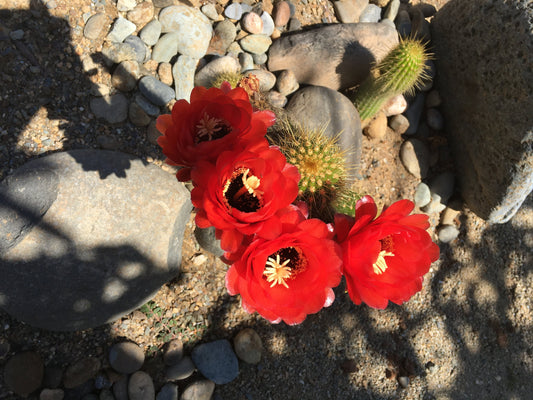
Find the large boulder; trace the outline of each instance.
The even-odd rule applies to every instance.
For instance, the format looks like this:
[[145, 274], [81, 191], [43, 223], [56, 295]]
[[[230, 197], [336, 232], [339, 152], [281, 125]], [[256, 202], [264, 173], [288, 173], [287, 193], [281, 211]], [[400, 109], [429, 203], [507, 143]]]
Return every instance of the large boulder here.
[[152, 297], [163, 284], [178, 275], [181, 262], [181, 250], [184, 232], [192, 208], [188, 191], [174, 176], [133, 156], [117, 152], [93, 150], [73, 150], [32, 160], [17, 170], [0, 185], [0, 258], [0, 306], [14, 317], [31, 325], [51, 330], [78, 330], [97, 326], [113, 320], [140, 306]]
[[533, 187], [533, 11], [528, 0], [505, 1], [501, 0], [450, 0], [437, 14], [433, 21], [435, 50], [438, 67], [438, 85], [443, 98], [443, 110], [447, 124], [446, 128], [452, 147], [457, 167], [461, 193], [468, 207], [481, 217], [492, 223], [504, 223], [514, 215]]
[[399, 42], [396, 29], [387, 24], [381, 23], [351, 23], [349, 24], [334, 24], [303, 31], [291, 32], [274, 41], [269, 50], [268, 61], [268, 69], [273, 72], [289, 69], [293, 71], [299, 83], [326, 87], [336, 90], [349, 88], [361, 83], [368, 75], [372, 66], [383, 59]]

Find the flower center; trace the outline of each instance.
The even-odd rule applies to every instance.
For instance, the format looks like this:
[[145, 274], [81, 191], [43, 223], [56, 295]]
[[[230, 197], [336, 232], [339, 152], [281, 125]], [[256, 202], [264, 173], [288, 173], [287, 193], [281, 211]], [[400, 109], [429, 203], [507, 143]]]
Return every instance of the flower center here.
[[287, 247], [279, 250], [268, 257], [263, 274], [268, 282], [271, 283], [270, 287], [273, 287], [278, 284], [289, 288], [289, 287], [286, 281], [293, 278], [298, 274], [304, 270], [307, 265], [307, 260], [299, 248], [291, 247]]
[[258, 189], [260, 185], [260, 178], [252, 174], [248, 168], [240, 167], [234, 171], [230, 179], [226, 181], [223, 191], [223, 193], [226, 205], [231, 211], [231, 208], [235, 208], [243, 212], [254, 212], [262, 207], [262, 198], [263, 192]]
[[373, 265], [373, 271], [376, 275], [380, 275], [385, 272], [388, 267], [386, 262], [385, 257], [390, 257], [394, 256], [393, 249], [393, 242], [391, 236], [388, 236], [380, 240], [381, 244], [381, 250], [378, 256], [376, 261]]
[[196, 135], [195, 140], [196, 144], [206, 141], [216, 140], [223, 137], [232, 131], [231, 130], [226, 121], [210, 116], [206, 113], [204, 113], [203, 117], [199, 120], [196, 126]]

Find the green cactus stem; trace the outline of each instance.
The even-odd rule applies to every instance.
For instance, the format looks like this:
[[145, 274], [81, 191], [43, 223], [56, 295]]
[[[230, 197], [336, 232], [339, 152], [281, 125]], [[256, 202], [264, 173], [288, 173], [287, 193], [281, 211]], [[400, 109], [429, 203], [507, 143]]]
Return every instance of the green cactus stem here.
[[373, 117], [377, 114], [386, 102], [395, 96], [404, 93], [412, 93], [416, 88], [420, 87], [423, 81], [429, 79], [427, 72], [428, 67], [426, 64], [427, 60], [431, 59], [431, 55], [427, 51], [425, 43], [419, 40], [409, 38], [405, 39], [401, 39], [399, 45], [389, 52], [389, 54], [372, 70], [370, 75], [361, 85], [357, 90], [353, 99], [355, 105], [359, 113], [364, 126]]
[[241, 80], [243, 76], [240, 72], [223, 72], [219, 74], [212, 80], [210, 87], [216, 87], [220, 88], [223, 82], [229, 82], [232, 88], [236, 88]]

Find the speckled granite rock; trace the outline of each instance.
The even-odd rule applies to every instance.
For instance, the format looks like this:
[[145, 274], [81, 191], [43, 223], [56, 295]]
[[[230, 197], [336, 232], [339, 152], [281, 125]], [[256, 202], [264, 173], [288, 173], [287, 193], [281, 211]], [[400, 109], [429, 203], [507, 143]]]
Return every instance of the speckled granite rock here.
[[[27, 191], [32, 194], [34, 175], [56, 177], [48, 189], [47, 199], [54, 199], [42, 216], [41, 202], [27, 202], [21, 212], [23, 218], [26, 212], [36, 216], [22, 238], [0, 256], [0, 306], [14, 317], [35, 326], [51, 330], [79, 330], [100, 325], [126, 314], [147, 301], [165, 283], [179, 273], [183, 235], [191, 210], [189, 192], [174, 176], [133, 156], [118, 152], [91, 150], [73, 150], [33, 160], [18, 169], [15, 174], [19, 176], [29, 175]], [[11, 227], [15, 235], [21, 224], [15, 223]], [[8, 188], [2, 196], [13, 198]], [[25, 189], [18, 185], [17, 190]]]
[[[514, 215], [533, 188], [533, 87], [533, 23], [533, 10], [527, 0], [509, 2], [477, 0], [468, 1], [452, 0], [438, 12], [433, 22], [435, 53], [439, 55], [437, 59], [439, 89], [443, 99], [442, 109], [445, 116], [447, 132], [451, 142], [458, 172], [461, 194], [469, 208], [481, 217], [493, 223], [504, 223]], [[514, 27], [507, 30], [502, 23], [506, 20], [505, 26]]]

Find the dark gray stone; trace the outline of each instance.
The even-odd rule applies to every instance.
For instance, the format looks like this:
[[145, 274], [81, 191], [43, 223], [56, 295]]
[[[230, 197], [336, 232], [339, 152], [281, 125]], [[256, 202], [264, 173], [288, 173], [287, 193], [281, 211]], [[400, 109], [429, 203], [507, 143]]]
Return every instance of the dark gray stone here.
[[290, 119], [299, 124], [312, 130], [319, 130], [325, 126], [325, 135], [331, 137], [339, 135], [338, 144], [340, 148], [346, 152], [346, 164], [349, 182], [354, 180], [360, 166], [362, 135], [361, 123], [359, 115], [354, 105], [347, 97], [336, 91], [322, 86], [309, 86], [297, 91], [292, 97], [286, 107]]
[[121, 342], [113, 345], [109, 351], [109, 362], [112, 368], [119, 373], [130, 374], [140, 369], [144, 362], [145, 356], [143, 351], [136, 343], [130, 342]]
[[175, 93], [173, 89], [155, 78], [151, 76], [144, 76], [139, 82], [139, 89], [144, 96], [151, 102], [156, 105], [161, 106], [166, 104], [175, 97]]
[[222, 256], [224, 253], [220, 246], [220, 241], [215, 236], [215, 231], [216, 231], [214, 227], [206, 228], [200, 228], [196, 227], [194, 231], [195, 238], [200, 246], [205, 250], [213, 254], [218, 257]]
[[163, 284], [179, 273], [183, 233], [192, 208], [189, 191], [170, 174], [133, 156], [118, 152], [91, 150], [73, 150], [33, 160], [20, 169], [35, 170], [44, 176], [56, 174], [59, 180], [56, 199], [41, 218], [18, 243], [0, 256], [0, 306], [14, 317], [32, 325], [51, 330], [79, 330], [97, 326], [116, 319], [139, 307], [151, 298]]
[[268, 69], [272, 72], [287, 69], [292, 69], [300, 84], [308, 84], [328, 87], [335, 90], [352, 87], [362, 82], [369, 74], [371, 66], [375, 63], [381, 61], [390, 50], [398, 44], [398, 35], [394, 28], [384, 24], [376, 23], [368, 23], [362, 24], [353, 23], [349, 24], [335, 24], [287, 34], [274, 41], [270, 47], [268, 55]]
[[238, 360], [229, 341], [225, 339], [212, 342], [201, 344], [195, 347], [191, 354], [192, 359], [198, 370], [207, 378], [217, 384], [222, 384], [229, 383], [237, 377], [239, 372]]
[[533, 10], [529, 0], [505, 1], [474, 0], [470, 1], [452, 0], [439, 10], [433, 19], [435, 52], [437, 57], [439, 91], [443, 100], [442, 109], [446, 123], [446, 129], [453, 151], [461, 193], [468, 207], [478, 215], [492, 223], [504, 223], [514, 215], [533, 188], [533, 95], [533, 34]]
[[34, 352], [29, 351], [16, 354], [8, 360], [4, 367], [3, 376], [4, 381], [7, 387], [18, 395], [25, 397], [40, 387], [43, 379], [44, 371], [44, 364], [40, 355]]
[[156, 400], [178, 400], [178, 386], [172, 383], [167, 383], [161, 388], [156, 397]]
[[128, 101], [126, 97], [120, 93], [109, 96], [99, 97], [91, 99], [90, 104], [91, 111], [95, 114], [96, 117], [104, 119], [111, 124], [124, 122], [127, 118], [128, 112]]
[[146, 58], [146, 46], [139, 36], [131, 35], [127, 37], [126, 37], [123, 43], [124, 43], [128, 44], [132, 46], [135, 52], [136, 56], [136, 61], [140, 63], [144, 62], [145, 56]]

